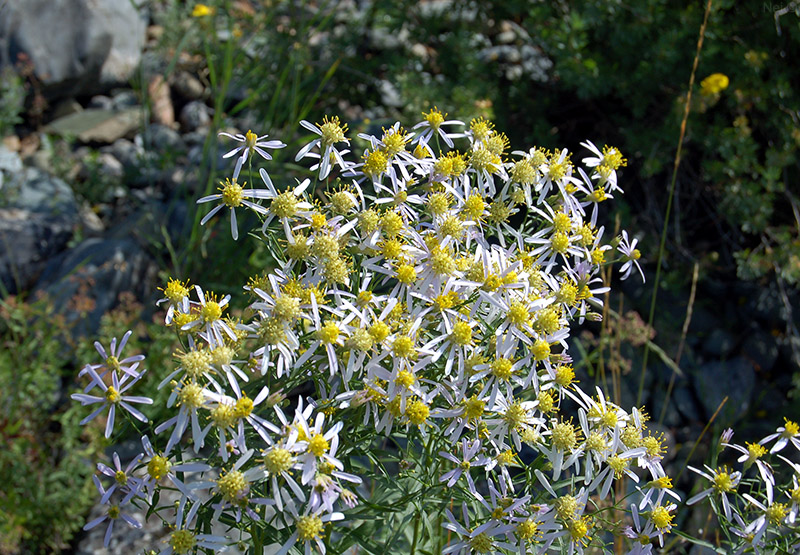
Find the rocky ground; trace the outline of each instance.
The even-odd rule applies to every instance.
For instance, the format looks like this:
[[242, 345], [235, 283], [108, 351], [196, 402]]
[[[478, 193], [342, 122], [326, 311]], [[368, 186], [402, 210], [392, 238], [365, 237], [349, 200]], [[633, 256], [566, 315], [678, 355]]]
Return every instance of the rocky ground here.
[[[72, 299], [83, 297], [88, 318], [81, 318], [76, 329], [89, 336], [97, 330], [101, 316], [118, 304], [121, 294], [131, 292], [139, 299], [151, 298], [166, 236], [176, 243], [189, 227], [187, 199], [197, 198], [212, 115], [208, 91], [193, 60], [181, 59], [165, 79], [166, 63], [159, 58], [154, 46], [164, 29], [152, 24], [146, 13], [133, 11], [130, 0], [80, 1], [82, 18], [67, 9], [67, 0], [31, 0], [8, 9], [13, 13], [0, 24], [0, 67], [18, 67], [9, 59], [11, 37], [31, 53], [29, 60], [40, 73], [37, 78], [49, 108], [43, 112], [41, 125], [22, 125], [0, 143], [0, 283], [4, 294], [47, 292], [68, 318], [77, 318]], [[733, 423], [750, 413], [766, 419], [752, 427], [754, 434], [764, 434], [780, 423], [780, 409], [786, 406], [791, 374], [800, 367], [798, 339], [786, 333], [786, 321], [800, 325], [800, 301], [797, 292], [779, 291], [775, 285], [717, 283], [710, 280], [701, 283], [674, 387], [662, 428], [676, 448], [678, 463], [726, 395], [728, 399], [720, 418]], [[104, 526], [85, 534], [74, 551], [79, 554], [130, 553], [162, 548], [166, 531], [157, 519], [150, 519], [143, 531], [129, 530], [114, 537], [110, 549], [102, 548]], [[653, 353], [643, 400], [656, 417], [662, 413], [666, 386], [674, 370]], [[662, 293], [658, 312], [677, 334], [684, 322], [687, 294]], [[623, 405], [635, 403], [639, 363], [636, 353], [627, 347], [623, 354], [634, 370], [622, 383]], [[648, 290], [630, 282], [623, 289], [632, 307], [644, 312]], [[48, 50], [54, 55], [37, 58], [36, 38], [64, 46]], [[136, 70], [143, 87], [136, 89], [125, 86]], [[656, 344], [677, 344], [676, 337], [654, 337]], [[108, 50], [109, 36], [125, 37]], [[80, 42], [85, 50], [79, 51], [71, 46]], [[225, 151], [222, 145], [214, 155], [220, 157]], [[241, 121], [238, 130], [248, 130]]]

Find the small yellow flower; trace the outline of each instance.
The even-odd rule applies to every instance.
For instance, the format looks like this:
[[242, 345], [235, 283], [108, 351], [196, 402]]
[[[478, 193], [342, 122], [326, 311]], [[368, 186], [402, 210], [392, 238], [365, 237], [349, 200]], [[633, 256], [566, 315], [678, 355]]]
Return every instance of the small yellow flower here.
[[701, 87], [701, 94], [704, 96], [712, 96], [718, 94], [729, 86], [729, 78], [725, 74], [719, 73], [714, 73], [703, 79], [700, 85]]
[[204, 4], [196, 4], [192, 11], [192, 17], [199, 18], [201, 17], [212, 16], [215, 14], [215, 8]]

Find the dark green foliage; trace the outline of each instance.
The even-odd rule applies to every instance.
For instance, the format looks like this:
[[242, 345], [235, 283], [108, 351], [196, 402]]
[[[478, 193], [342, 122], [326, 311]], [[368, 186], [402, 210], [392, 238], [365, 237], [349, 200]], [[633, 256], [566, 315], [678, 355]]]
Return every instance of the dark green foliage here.
[[0, 544], [0, 552], [50, 553], [62, 549], [85, 523], [85, 515], [94, 498], [94, 488], [91, 482], [93, 467], [91, 462], [98, 454], [100, 436], [93, 427], [83, 429], [79, 423], [85, 412], [65, 398], [62, 382], [70, 384], [77, 371], [68, 338], [67, 327], [45, 299], [27, 304], [12, 298], [0, 302], [0, 443]]

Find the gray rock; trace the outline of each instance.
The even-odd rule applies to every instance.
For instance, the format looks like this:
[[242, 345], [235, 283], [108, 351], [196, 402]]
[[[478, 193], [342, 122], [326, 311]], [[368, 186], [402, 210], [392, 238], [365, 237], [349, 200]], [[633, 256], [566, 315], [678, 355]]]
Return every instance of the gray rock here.
[[17, 293], [28, 289], [33, 285], [49, 258], [62, 251], [70, 239], [79, 220], [78, 207], [71, 190], [63, 181], [35, 168], [24, 168], [16, 173], [7, 173], [3, 195], [0, 199], [0, 285], [11, 293]]
[[700, 414], [697, 402], [693, 396], [688, 383], [683, 383], [679, 385], [676, 384], [672, 394], [675, 406], [684, 418], [692, 422], [696, 422], [700, 421]]
[[138, 96], [131, 90], [119, 90], [113, 94], [112, 101], [112, 107], [116, 110], [122, 110], [135, 107], [139, 105]]
[[22, 161], [18, 154], [8, 149], [4, 146], [0, 144], [0, 189], [2, 189], [6, 179], [5, 174], [12, 175], [21, 171], [23, 166]]
[[200, 80], [187, 71], [180, 71], [173, 77], [173, 88], [178, 95], [189, 101], [201, 99], [205, 94], [205, 88]]
[[776, 338], [771, 334], [762, 330], [755, 330], [747, 336], [742, 347], [742, 354], [754, 364], [757, 370], [766, 372], [773, 368], [778, 357], [779, 349]]
[[150, 148], [160, 152], [169, 151], [181, 151], [185, 150], [185, 146], [181, 137], [175, 130], [167, 126], [159, 124], [152, 124], [147, 130], [145, 137], [145, 145], [149, 142]]
[[706, 339], [703, 345], [703, 351], [710, 356], [723, 359], [728, 357], [736, 345], [736, 340], [734, 336], [727, 331], [720, 328], [714, 328]]
[[146, 17], [132, 0], [28, 0], [3, 3], [3, 15], [0, 19], [0, 69], [17, 65], [19, 55], [24, 55], [31, 63], [37, 79], [43, 86], [43, 93], [51, 99], [98, 92], [128, 80], [139, 63], [145, 37]]
[[101, 317], [117, 305], [121, 293], [130, 292], [138, 299], [144, 298], [148, 295], [157, 270], [155, 262], [132, 238], [114, 239], [90, 238], [49, 261], [35, 289], [45, 291], [69, 322], [75, 322], [75, 333], [91, 336], [98, 331]]
[[122, 178], [124, 174], [124, 167], [120, 161], [115, 158], [111, 153], [100, 153], [98, 157], [99, 168], [102, 173], [113, 180], [117, 180]]
[[211, 109], [202, 102], [198, 101], [193, 101], [185, 105], [181, 111], [180, 116], [180, 122], [184, 131], [192, 132], [209, 125], [211, 121]]
[[107, 96], [103, 95], [96, 95], [91, 98], [88, 104], [87, 108], [94, 109], [98, 109], [110, 111], [114, 109], [114, 103], [113, 99]]
[[53, 119], [56, 119], [81, 112], [84, 108], [74, 98], [71, 98], [60, 101], [55, 107], [53, 111]]
[[720, 412], [717, 422], [722, 425], [732, 425], [747, 412], [751, 405], [756, 379], [755, 370], [751, 362], [742, 357], [737, 357], [724, 362], [712, 362], [705, 364], [699, 368], [695, 376], [695, 386], [698, 397], [704, 409], [706, 418], [711, 418], [727, 395], [728, 400]]
[[196, 131], [183, 134], [182, 138], [185, 143], [190, 146], [201, 146], [205, 143], [208, 133], [200, 131]]
[[76, 137], [80, 141], [84, 143], [98, 142], [103, 143], [112, 143], [117, 140], [130, 135], [140, 128], [142, 120], [142, 111], [134, 107], [120, 111], [111, 111], [96, 109], [89, 109], [54, 120], [46, 127], [45, 131], [64, 136]]
[[18, 153], [10, 150], [4, 146], [0, 144], [0, 172], [9, 172], [13, 173], [21, 171], [23, 166], [22, 161]]
[[94, 210], [86, 204], [83, 204], [80, 209], [80, 216], [81, 224], [85, 234], [91, 237], [100, 236], [105, 229], [104, 223]]

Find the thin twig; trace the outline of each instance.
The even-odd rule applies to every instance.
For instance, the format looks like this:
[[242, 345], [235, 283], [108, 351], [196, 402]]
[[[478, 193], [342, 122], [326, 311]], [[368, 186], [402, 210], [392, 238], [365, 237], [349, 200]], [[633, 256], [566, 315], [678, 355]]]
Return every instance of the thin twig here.
[[[684, 112], [680, 127], [679, 139], [675, 157], [667, 206], [661, 236], [655, 277], [648, 321], [648, 327], [652, 328], [654, 317], [657, 294], [661, 275], [661, 268], [663, 259], [671, 209], [675, 192], [677, 173], [681, 158], [682, 146], [686, 130], [696, 72], [703, 43], [706, 28], [712, 5], [712, 0], [708, 0], [699, 34], [696, 52], [690, 77]], [[637, 406], [641, 403], [647, 365], [649, 350], [646, 344], [644, 353], [640, 381], [637, 396]]]
[[707, 431], [718, 415], [722, 408], [728, 400], [727, 395], [722, 401], [698, 437], [689, 453], [683, 466], [676, 477], [675, 483], [678, 483], [682, 475], [697, 447]]

